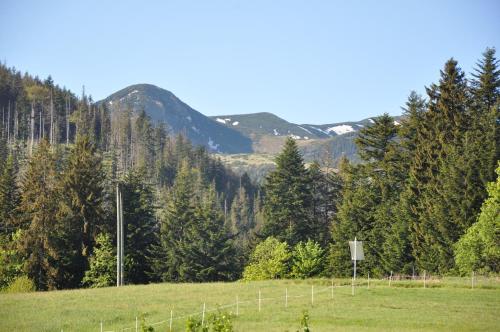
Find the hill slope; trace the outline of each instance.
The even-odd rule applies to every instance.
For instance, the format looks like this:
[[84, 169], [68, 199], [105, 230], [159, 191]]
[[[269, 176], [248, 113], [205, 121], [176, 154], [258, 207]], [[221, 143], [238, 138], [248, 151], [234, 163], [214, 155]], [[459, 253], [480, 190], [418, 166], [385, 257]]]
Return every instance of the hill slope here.
[[112, 110], [129, 108], [136, 112], [144, 109], [153, 121], [165, 123], [169, 131], [174, 134], [183, 133], [196, 145], [203, 145], [212, 151], [226, 153], [247, 153], [252, 151], [252, 143], [250, 139], [239, 132], [223, 125], [207, 117], [183, 102], [171, 92], [149, 84], [136, 84], [123, 89], [111, 95], [99, 103], [104, 103]]

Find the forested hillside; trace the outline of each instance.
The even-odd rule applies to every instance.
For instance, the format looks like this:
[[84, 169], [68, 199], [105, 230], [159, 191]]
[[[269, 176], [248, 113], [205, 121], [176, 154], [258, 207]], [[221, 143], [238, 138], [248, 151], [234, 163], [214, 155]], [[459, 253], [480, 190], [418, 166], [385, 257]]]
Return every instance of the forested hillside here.
[[144, 283], [160, 281], [187, 282], [291, 277], [302, 278], [320, 275], [348, 276], [352, 268], [346, 241], [356, 238], [365, 242], [365, 260], [359, 264], [360, 273], [381, 276], [391, 273], [467, 273], [471, 271], [499, 272], [499, 218], [498, 193], [493, 184], [500, 154], [500, 72], [494, 49], [487, 49], [468, 79], [453, 58], [446, 62], [438, 82], [429, 86], [425, 98], [411, 92], [398, 123], [388, 114], [373, 118], [373, 123], [360, 129], [356, 142], [361, 163], [353, 163], [343, 157], [338, 174], [332, 168], [333, 161], [326, 148], [307, 168], [297, 141], [289, 137], [275, 160], [276, 168], [267, 175], [261, 187], [253, 183], [246, 174], [237, 176], [203, 148], [194, 146], [182, 135], [172, 135], [160, 122], [152, 121], [145, 112], [126, 107], [108, 108], [107, 103], [95, 103], [83, 90], [80, 96], [56, 85], [49, 76], [45, 81], [0, 65], [0, 106], [2, 113], [0, 150], [0, 289], [22, 282], [32, 283], [39, 290], [113, 285], [116, 281], [116, 189], [122, 192], [125, 227], [125, 283]]

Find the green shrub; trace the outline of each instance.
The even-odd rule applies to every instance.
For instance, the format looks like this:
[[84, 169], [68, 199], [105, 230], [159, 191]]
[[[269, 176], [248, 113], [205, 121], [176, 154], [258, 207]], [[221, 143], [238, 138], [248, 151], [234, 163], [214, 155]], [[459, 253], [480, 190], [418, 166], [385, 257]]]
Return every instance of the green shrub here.
[[318, 243], [309, 239], [307, 242], [299, 242], [294, 248], [292, 255], [292, 276], [298, 278], [303, 278], [301, 279], [312, 277], [318, 275], [323, 270], [324, 251]]
[[296, 332], [309, 332], [311, 331], [309, 327], [309, 321], [310, 317], [307, 310], [304, 310], [300, 321], [301, 327], [299, 331]]
[[287, 274], [289, 261], [291, 256], [286, 242], [279, 242], [275, 237], [268, 237], [266, 240], [258, 244], [251, 256], [249, 264], [245, 268], [243, 274], [243, 280], [261, 280], [281, 278], [285, 277]]
[[223, 311], [219, 311], [216, 313], [214, 313], [209, 316], [206, 325], [202, 326], [201, 320], [193, 317], [188, 318], [186, 322], [186, 332], [233, 332], [232, 319], [232, 315], [227, 312]]
[[6, 292], [11, 293], [19, 293], [32, 292], [36, 290], [34, 282], [26, 276], [21, 276], [17, 278], [7, 287]]
[[500, 165], [496, 171], [498, 175], [497, 181], [489, 184], [488, 189], [489, 196], [484, 202], [477, 222], [473, 224], [454, 246], [455, 252], [455, 262], [461, 274], [465, 275], [475, 271], [482, 273], [487, 273], [492, 272], [497, 274], [500, 270], [500, 174]]

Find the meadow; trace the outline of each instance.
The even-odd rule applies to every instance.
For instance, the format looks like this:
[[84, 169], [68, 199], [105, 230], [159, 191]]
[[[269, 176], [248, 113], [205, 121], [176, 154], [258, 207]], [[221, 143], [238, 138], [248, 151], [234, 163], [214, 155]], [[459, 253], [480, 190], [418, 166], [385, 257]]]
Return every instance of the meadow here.
[[[310, 316], [310, 327], [312, 331], [497, 331], [500, 325], [500, 282], [497, 278], [477, 279], [473, 289], [469, 278], [447, 278], [427, 281], [425, 289], [422, 281], [392, 281], [390, 287], [388, 280], [372, 280], [368, 289], [367, 279], [360, 279], [352, 297], [350, 280], [340, 279], [331, 280], [323, 279], [191, 284], [159, 284], [46, 292], [14, 294], [0, 293], [0, 331], [100, 331], [102, 322], [103, 331], [135, 331], [135, 318], [143, 316], [147, 325], [153, 325], [156, 331], [169, 331], [170, 316], [173, 312], [172, 331], [184, 331], [188, 315], [195, 314], [200, 318], [205, 302], [206, 318], [219, 307], [234, 314], [233, 324], [236, 331], [299, 331], [302, 312], [306, 309]], [[259, 289], [261, 294], [260, 312], [259, 307]]]

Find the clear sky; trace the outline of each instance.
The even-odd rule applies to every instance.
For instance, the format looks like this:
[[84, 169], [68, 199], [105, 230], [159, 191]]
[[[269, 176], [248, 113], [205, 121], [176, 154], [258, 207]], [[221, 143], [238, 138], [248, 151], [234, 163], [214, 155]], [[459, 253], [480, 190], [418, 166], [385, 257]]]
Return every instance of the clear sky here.
[[411, 89], [423, 93], [425, 86], [438, 79], [440, 69], [448, 58], [455, 57], [466, 72], [470, 72], [486, 46], [500, 48], [500, 0], [440, 1], [262, 1], [258, 0], [246, 1], [49, 1], [0, 0], [0, 59], [9, 65], [44, 78], [50, 74], [58, 84], [80, 93], [83, 84], [96, 101], [133, 83], [151, 83], [171, 91], [195, 109], [207, 115], [232, 114], [268, 111], [296, 123], [327, 123], [361, 119], [387, 112], [397, 116]]

